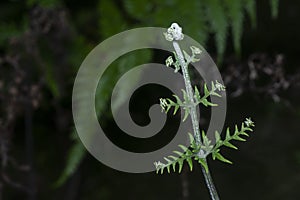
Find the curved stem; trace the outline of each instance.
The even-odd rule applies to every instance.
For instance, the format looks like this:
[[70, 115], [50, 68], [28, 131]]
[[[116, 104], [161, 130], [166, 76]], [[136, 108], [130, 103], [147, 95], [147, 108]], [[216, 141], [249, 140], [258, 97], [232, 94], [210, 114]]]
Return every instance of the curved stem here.
[[[186, 61], [185, 63], [184, 57], [180, 48], [179, 44], [175, 41], [173, 41], [173, 46], [178, 57], [179, 63], [181, 67], [184, 79], [186, 90], [187, 96], [191, 104], [194, 105], [193, 91], [192, 88], [188, 71], [188, 67]], [[210, 170], [205, 170], [205, 168], [201, 165], [203, 176], [204, 174], [205, 181], [209, 191], [212, 200], [219, 200], [219, 197], [215, 186], [214, 185], [211, 175], [209, 171]], [[192, 106], [190, 112], [195, 140], [196, 140], [196, 143], [200, 145], [202, 143], [201, 140], [199, 125], [199, 121], [197, 117], [196, 106]], [[207, 164], [206, 158], [205, 160], [206, 164]]]

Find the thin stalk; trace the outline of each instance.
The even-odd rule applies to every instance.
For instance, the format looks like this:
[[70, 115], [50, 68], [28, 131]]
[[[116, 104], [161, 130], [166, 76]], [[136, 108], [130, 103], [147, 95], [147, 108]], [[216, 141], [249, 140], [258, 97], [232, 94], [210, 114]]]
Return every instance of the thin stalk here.
[[[191, 104], [191, 105], [195, 105], [193, 96], [193, 92], [189, 75], [187, 63], [185, 62], [184, 57], [180, 48], [179, 44], [175, 41], [173, 41], [173, 46], [178, 57], [179, 63], [181, 67], [184, 79], [187, 96]], [[191, 106], [190, 109], [190, 114], [192, 122], [193, 130], [196, 143], [199, 145], [202, 143], [201, 140], [198, 116], [197, 118], [196, 106]], [[206, 172], [205, 168], [201, 165], [203, 176], [204, 174], [205, 181], [210, 193], [211, 199], [215, 200], [219, 200], [219, 197], [211, 176], [209, 170], [207, 171]], [[205, 161], [208, 166], [206, 159], [205, 160]]]

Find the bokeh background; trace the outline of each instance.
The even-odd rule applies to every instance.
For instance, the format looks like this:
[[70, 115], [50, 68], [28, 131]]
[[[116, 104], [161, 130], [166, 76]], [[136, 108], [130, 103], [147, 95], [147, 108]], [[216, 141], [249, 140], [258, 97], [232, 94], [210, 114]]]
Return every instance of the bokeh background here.
[[[0, 4], [0, 187], [0, 199], [18, 200], [23, 199], [33, 200], [40, 199], [88, 200], [93, 199], [183, 199], [210, 199], [199, 166], [191, 173], [186, 166], [181, 174], [175, 173], [160, 175], [154, 173], [132, 174], [120, 172], [103, 165], [86, 152], [76, 134], [72, 117], [72, 88], [76, 73], [86, 55], [103, 40], [115, 34], [132, 28], [149, 26], [168, 27], [173, 22], [178, 22], [183, 28], [184, 32], [202, 44], [217, 63], [228, 91], [228, 108], [226, 126], [233, 127], [243, 121], [245, 117], [251, 116], [256, 124], [255, 130], [246, 143], [233, 143], [239, 147], [238, 151], [227, 149], [222, 150], [225, 156], [233, 161], [233, 166], [209, 159], [210, 168], [217, 188], [222, 199], [234, 199], [295, 200], [300, 199], [300, 136], [299, 132], [300, 108], [300, 64], [299, 60], [300, 28], [300, 2], [296, 0], [283, 1], [273, 0], [256, 1], [252, 0], [192, 0], [188, 1], [172, 0], [93, 0], [86, 1], [69, 0], [3, 0]], [[148, 151], [170, 140], [170, 135], [175, 134], [179, 116], [170, 119], [159, 140], [146, 144], [129, 137], [125, 137], [116, 126], [112, 118], [109, 103], [112, 88], [121, 75], [136, 65], [151, 62], [164, 63], [168, 53], [148, 50], [132, 52], [123, 56], [111, 65], [99, 83], [96, 100], [96, 108], [99, 120], [114, 143], [128, 149], [138, 152]], [[132, 116], [139, 125], [146, 125], [149, 121], [146, 108], [153, 104], [161, 96], [172, 96], [168, 89], [155, 85], [147, 85], [132, 97]], [[203, 130], [207, 126], [210, 113], [208, 109], [202, 108], [203, 114], [200, 123]], [[192, 84], [200, 84], [202, 79], [195, 75]], [[120, 101], [128, 96], [120, 94]]]

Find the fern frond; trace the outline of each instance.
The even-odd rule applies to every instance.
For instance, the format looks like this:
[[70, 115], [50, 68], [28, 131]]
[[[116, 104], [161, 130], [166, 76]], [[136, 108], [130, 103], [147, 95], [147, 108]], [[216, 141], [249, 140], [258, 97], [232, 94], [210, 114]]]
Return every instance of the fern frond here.
[[80, 140], [77, 140], [76, 142], [71, 148], [68, 153], [67, 157], [66, 166], [63, 171], [59, 178], [54, 185], [56, 187], [58, 187], [62, 185], [76, 170], [78, 166], [82, 160], [86, 152], [86, 150]]
[[279, 0], [270, 0], [271, 10], [271, 14], [273, 19], [277, 18], [279, 9]]
[[231, 27], [233, 38], [233, 42], [234, 48], [239, 57], [240, 56], [241, 50], [241, 41], [243, 26], [243, 20], [244, 18], [242, 6], [242, 1], [240, 0], [225, 0], [224, 2], [226, 5], [227, 12], [228, 14], [229, 20], [231, 23]]
[[226, 15], [224, 7], [222, 1], [218, 0], [207, 0], [206, 3], [207, 4], [206, 11], [208, 22], [210, 23], [212, 31], [215, 35], [215, 39], [217, 48], [218, 58], [218, 62], [222, 62], [222, 57], [224, 54], [226, 45], [226, 41], [228, 24]]
[[256, 19], [256, 1], [254, 0], [243, 0], [243, 3], [244, 7], [250, 18], [251, 24], [253, 28], [256, 28], [257, 24]]

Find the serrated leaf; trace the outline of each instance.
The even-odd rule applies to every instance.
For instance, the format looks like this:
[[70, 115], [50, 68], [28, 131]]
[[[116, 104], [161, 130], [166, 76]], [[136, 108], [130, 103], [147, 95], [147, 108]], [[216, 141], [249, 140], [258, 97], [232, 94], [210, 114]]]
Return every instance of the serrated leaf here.
[[194, 137], [189, 131], [188, 134], [190, 143], [193, 143], [194, 141]]
[[245, 127], [244, 130], [247, 130], [253, 132], [253, 129], [248, 127]]
[[223, 144], [228, 147], [231, 148], [236, 149], [237, 151], [238, 148], [229, 142], [228, 141], [224, 141]]
[[193, 154], [191, 150], [187, 149], [186, 153], [185, 151], [186, 156], [192, 156]]
[[166, 163], [171, 163], [172, 161], [165, 157], [163, 158], [168, 162]]
[[215, 135], [216, 143], [218, 143], [221, 139], [220, 135], [218, 131], [215, 131]]
[[190, 172], [191, 171], [193, 170], [193, 166], [192, 159], [190, 158], [188, 158], [186, 159], [190, 168]]
[[245, 139], [240, 137], [237, 135], [233, 135], [232, 138], [239, 141], [247, 141]]
[[202, 138], [204, 145], [206, 145], [208, 141], [208, 138], [207, 138], [205, 133], [202, 129], [201, 135], [202, 133]]
[[185, 152], [189, 149], [183, 145], [177, 145]]
[[198, 150], [202, 147], [197, 148], [199, 147], [197, 147], [191, 151], [195, 154], [196, 154], [200, 151]]
[[213, 107], [213, 106], [217, 106], [219, 105], [208, 101], [207, 100], [207, 105]]
[[198, 89], [195, 85], [195, 90], [194, 88], [195, 92], [194, 97], [196, 101], [200, 101], [201, 97]]
[[238, 127], [239, 126], [235, 125], [235, 131], [234, 135], [238, 134], [239, 132]]
[[165, 100], [169, 102], [169, 104], [174, 104], [176, 103], [172, 101], [172, 100], [168, 98]]
[[207, 99], [203, 99], [202, 101], [201, 99], [201, 103], [206, 107], [208, 107], [208, 103]]
[[186, 91], [182, 89], [181, 92], [182, 90], [184, 100], [186, 101], [184, 102], [189, 102], [189, 97], [188, 99], [187, 92]]
[[204, 158], [199, 158], [198, 161], [204, 168], [206, 172], [207, 174], [208, 172], [208, 167], [207, 163]]
[[197, 147], [194, 137], [191, 133], [188, 133], [189, 137], [190, 144], [193, 150], [195, 150]]
[[231, 138], [229, 126], [226, 130], [226, 139], [224, 140], [230, 140]]
[[179, 105], [175, 105], [173, 114], [174, 116], [177, 112], [180, 106]]
[[211, 142], [205, 134], [204, 130], [203, 132], [202, 130], [202, 138], [204, 147], [202, 148], [205, 148], [206, 151], [210, 151], [213, 147], [211, 144], [210, 146]]
[[216, 158], [221, 161], [227, 163], [231, 164], [233, 163], [229, 160], [223, 157], [219, 152], [215, 152], [215, 158]]
[[161, 167], [161, 169], [160, 167], [158, 171], [161, 173], [159, 174], [163, 174], [163, 167]]
[[166, 109], [166, 113], [168, 113], [169, 109], [170, 111], [171, 105], [168, 105]]
[[169, 157], [170, 158], [174, 160], [172, 161], [175, 161], [179, 158], [171, 155], [167, 157]]
[[183, 154], [182, 152], [177, 151], [173, 151], [174, 153], [181, 157]]
[[176, 162], [175, 162], [173, 163], [172, 164], [173, 170], [175, 173], [176, 169]]
[[246, 133], [247, 132], [242, 131], [241, 130], [240, 135], [244, 135], [248, 137], [250, 136]]
[[181, 173], [183, 165], [183, 161], [181, 160], [180, 159], [178, 163], [179, 165], [179, 173]]
[[209, 92], [206, 82], [204, 85], [204, 94], [205, 96], [209, 96], [210, 92]]
[[219, 97], [223, 97], [221, 95], [212, 90], [210, 93], [210, 95], [216, 96]]
[[170, 165], [168, 165], [167, 168], [168, 173], [170, 173]]
[[183, 104], [179, 97], [177, 95], [173, 95], [173, 97], [175, 97], [177, 104], [182, 105]]
[[216, 89], [215, 85], [213, 81], [211, 81], [211, 87], [212, 85], [211, 89], [212, 91], [216, 90]]
[[185, 107], [184, 109], [185, 113], [184, 112], [183, 122], [186, 120], [189, 114], [190, 113], [189, 108]]

